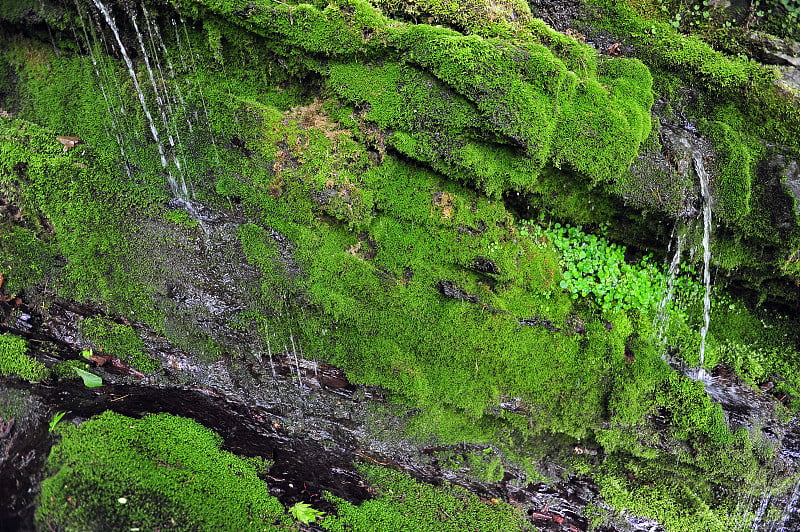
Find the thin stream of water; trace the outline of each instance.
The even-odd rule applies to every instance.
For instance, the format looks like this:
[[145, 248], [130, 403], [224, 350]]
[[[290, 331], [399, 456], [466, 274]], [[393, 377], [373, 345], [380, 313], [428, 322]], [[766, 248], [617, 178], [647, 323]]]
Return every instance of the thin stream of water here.
[[[179, 111], [185, 108], [179, 84], [175, 82], [174, 68], [169, 58], [169, 54], [161, 36], [160, 30], [143, 3], [142, 8], [151, 49], [151, 56], [156, 69], [163, 92], [162, 100], [163, 106], [161, 116], [165, 115], [165, 125], [170, 137], [170, 141], [175, 143], [172, 147], [172, 155], [180, 174], [180, 181], [186, 191], [185, 197], [179, 198], [188, 203], [193, 194], [191, 180], [186, 181], [186, 173], [189, 169], [186, 158], [183, 154], [184, 143], [181, 137], [176, 117]], [[162, 57], [170, 73], [170, 82], [168, 86], [162, 63]], [[170, 86], [175, 88], [170, 90]]]
[[707, 336], [710, 324], [711, 306], [711, 291], [712, 287], [711, 278], [711, 243], [712, 221], [712, 198], [709, 185], [709, 178], [704, 166], [700, 155], [693, 153], [693, 160], [695, 169], [700, 181], [701, 189], [703, 213], [703, 236], [702, 240], [703, 254], [703, 281], [705, 289], [703, 304], [703, 325], [700, 332], [701, 340], [699, 358], [700, 372], [705, 360], [705, 352]]
[[784, 508], [781, 518], [770, 530], [770, 532], [793, 532], [786, 528], [787, 522], [792, 515], [797, 513], [800, 509], [797, 504], [800, 497], [800, 480], [799, 480], [787, 504]]
[[147, 104], [146, 99], [137, 78], [133, 63], [122, 41], [119, 31], [113, 18], [110, 13], [109, 9], [103, 4], [101, 0], [93, 0], [94, 5], [99, 9], [114, 35], [124, 61], [127, 67], [143, 111], [147, 120], [150, 130], [158, 149], [162, 166], [166, 170], [168, 165], [164, 147], [162, 143], [152, 115]]
[[185, 204], [189, 204], [189, 194], [179, 159], [174, 156], [175, 148], [175, 139], [171, 133], [167, 116], [166, 104], [156, 81], [152, 65], [153, 61], [148, 53], [141, 33], [137, 24], [135, 15], [131, 14], [131, 20], [139, 45], [150, 83], [152, 87], [163, 125], [166, 131], [172, 157], [171, 158], [177, 170], [177, 178], [167, 167], [167, 174], [172, 191], [176, 199]]
[[[668, 324], [668, 311], [675, 295], [675, 283], [680, 270], [681, 258], [686, 235], [686, 230], [679, 230], [677, 223], [673, 231], [673, 239], [670, 243], [670, 249], [674, 241], [675, 252], [668, 268], [666, 292], [659, 304], [656, 315], [655, 324], [658, 328], [658, 335], [659, 343], [663, 345], [666, 340], [666, 328]], [[677, 236], [674, 235], [677, 231]]]
[[[121, 133], [122, 129], [119, 125], [119, 118], [114, 106], [109, 95], [110, 91], [106, 89], [106, 85], [109, 85], [104, 64], [101, 68], [97, 58], [102, 56], [97, 51], [98, 46], [96, 33], [93, 30], [91, 39], [87, 28], [87, 24], [84, 18], [84, 11], [81, 7], [80, 3], [76, 0], [76, 10], [79, 16], [83, 39], [87, 48], [104, 102], [106, 107], [106, 112], [109, 118], [111, 131], [105, 130], [115, 138], [121, 154], [125, 170], [129, 178], [133, 177], [130, 168], [127, 162], [127, 156]], [[73, 27], [73, 31], [77, 43], [81, 41]], [[121, 108], [123, 114], [125, 108]]]

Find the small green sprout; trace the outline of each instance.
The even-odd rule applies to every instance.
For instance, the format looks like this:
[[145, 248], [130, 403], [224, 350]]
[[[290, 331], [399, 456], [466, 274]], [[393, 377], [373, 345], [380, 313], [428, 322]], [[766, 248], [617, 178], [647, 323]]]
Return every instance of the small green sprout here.
[[65, 411], [59, 411], [61, 412], [56, 412], [53, 416], [53, 417], [49, 423], [49, 427], [48, 431], [53, 432], [57, 424], [59, 423], [66, 413]]

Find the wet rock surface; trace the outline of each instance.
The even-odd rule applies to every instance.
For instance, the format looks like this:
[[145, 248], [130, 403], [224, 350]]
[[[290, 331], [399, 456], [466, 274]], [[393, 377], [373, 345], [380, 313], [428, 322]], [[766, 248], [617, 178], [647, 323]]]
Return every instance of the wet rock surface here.
[[15, 387], [0, 381], [0, 409], [4, 414], [7, 431], [0, 435], [0, 479], [0, 502], [0, 530], [19, 530], [32, 529], [32, 515], [36, 485], [41, 476], [40, 472], [49, 447], [46, 418], [48, 410], [40, 398], [26, 390]]
[[[53, 440], [46, 428], [55, 411], [68, 412], [63, 421], [77, 423], [106, 409], [134, 417], [160, 411], [190, 417], [220, 433], [226, 449], [245, 456], [262, 456], [275, 461], [266, 479], [272, 491], [285, 505], [304, 500], [323, 510], [333, 510], [320, 497], [324, 490], [356, 503], [371, 497], [353, 464], [360, 461], [401, 469], [424, 481], [439, 484], [446, 480], [486, 497], [508, 501], [525, 509], [537, 528], [552, 531], [586, 531], [590, 524], [583, 511], [588, 503], [604, 506], [592, 481], [566, 475], [560, 467], [545, 460], [541, 467], [550, 481], [530, 483], [523, 472], [509, 466], [501, 482], [487, 482], [469, 478], [444, 466], [437, 457], [442, 450], [453, 453], [480, 452], [475, 446], [441, 446], [400, 437], [411, 412], [387, 404], [380, 391], [351, 384], [340, 370], [327, 364], [304, 359], [296, 352], [282, 352], [266, 357], [204, 363], [173, 347], [157, 354], [169, 365], [166, 378], [143, 380], [94, 368], [108, 385], [88, 390], [77, 380], [27, 386], [6, 378], [0, 384], [0, 404], [13, 411], [16, 423], [5, 438], [0, 438], [0, 473], [11, 481], [3, 484], [4, 500], [9, 501], [0, 517], [17, 529], [31, 529], [33, 508], [42, 466]], [[724, 407], [730, 425], [760, 431], [779, 448], [786, 467], [793, 470], [800, 453], [800, 429], [793, 424], [786, 426], [776, 420], [773, 399], [720, 372], [708, 391]], [[37, 352], [45, 360], [54, 360], [55, 353], [76, 355], [78, 346], [69, 343], [79, 335], [65, 325], [77, 315], [92, 314], [89, 308], [63, 303], [41, 324], [36, 336], [49, 339], [58, 349]], [[663, 531], [654, 521], [623, 513], [596, 530], [605, 531]], [[782, 510], [791, 503], [791, 493], [768, 501], [768, 506]], [[160, 344], [152, 336], [146, 345], [156, 351]], [[16, 310], [17, 322], [29, 314]]]
[[800, 42], [782, 39], [774, 36], [759, 32], [749, 31], [744, 34], [752, 56], [761, 63], [774, 65], [800, 67]]
[[781, 181], [781, 183], [794, 199], [794, 209], [796, 214], [800, 216], [800, 163], [795, 160], [788, 159], [780, 154], [776, 154], [773, 158], [772, 164], [775, 168], [775, 173]]

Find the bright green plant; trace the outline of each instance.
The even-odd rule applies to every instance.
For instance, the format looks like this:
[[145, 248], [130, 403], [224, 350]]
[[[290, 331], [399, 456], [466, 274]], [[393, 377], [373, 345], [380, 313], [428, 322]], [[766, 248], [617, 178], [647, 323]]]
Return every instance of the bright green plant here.
[[[603, 311], [622, 310], [636, 308], [646, 312], [655, 311], [664, 294], [668, 278], [661, 267], [654, 262], [651, 255], [646, 255], [638, 263], [630, 264], [625, 261], [626, 248], [602, 238], [585, 232], [579, 227], [555, 225], [549, 228], [542, 228], [528, 224], [527, 232], [548, 239], [561, 253], [561, 265], [564, 270], [559, 286], [572, 294], [572, 298], [591, 297]], [[702, 289], [687, 273], [673, 281], [679, 289], [699, 295]], [[686, 267], [685, 274], [691, 270]]]
[[48, 432], [53, 432], [55, 429], [58, 423], [59, 423], [66, 413], [65, 411], [61, 411], [55, 413], [49, 424]]
[[301, 523], [306, 524], [313, 523], [323, 516], [324, 512], [317, 510], [307, 503], [300, 501], [289, 508], [289, 511], [294, 518]]
[[86, 387], [90, 388], [102, 386], [103, 384], [102, 378], [92, 373], [77, 367], [73, 369], [83, 380]]

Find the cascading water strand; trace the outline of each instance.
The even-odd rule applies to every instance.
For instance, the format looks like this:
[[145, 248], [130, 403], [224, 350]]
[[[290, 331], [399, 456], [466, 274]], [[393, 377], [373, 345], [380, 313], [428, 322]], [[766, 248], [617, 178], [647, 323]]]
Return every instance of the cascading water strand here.
[[[187, 212], [200, 226], [207, 236], [208, 230], [193, 202], [185, 174], [187, 169], [181, 160], [181, 154], [184, 148], [176, 118], [185, 107], [182, 93], [176, 98], [172, 96], [161, 62], [161, 54], [168, 63], [170, 75], [170, 82], [175, 83], [174, 69], [166, 53], [166, 46], [155, 23], [143, 5], [141, 7], [144, 19], [143, 29], [148, 35], [143, 34], [132, 6], [126, 10], [138, 45], [138, 52], [146, 73], [146, 78], [149, 83], [148, 93], [152, 90], [151, 101], [156, 107], [152, 112], [144, 88], [140, 82], [130, 53], [126, 48], [118, 27], [109, 7], [100, 0], [92, 0], [94, 4], [113, 33], [115, 42], [124, 61], [153, 140], [157, 146], [162, 168], [167, 179], [174, 200], [174, 204]], [[146, 36], [150, 46], [146, 42]]]
[[702, 239], [703, 255], [703, 282], [705, 289], [703, 303], [703, 324], [700, 331], [701, 339], [699, 357], [699, 363], [701, 374], [705, 359], [705, 352], [707, 336], [710, 324], [711, 304], [711, 243], [712, 221], [712, 198], [709, 183], [709, 178], [700, 156], [693, 154], [693, 160], [695, 169], [700, 181], [702, 201], [703, 219], [703, 235]]
[[[668, 270], [666, 291], [662, 299], [659, 304], [656, 315], [655, 324], [658, 329], [658, 335], [659, 343], [663, 345], [666, 340], [666, 331], [668, 324], [668, 310], [674, 298], [675, 292], [675, 283], [680, 270], [681, 259], [686, 233], [684, 230], [679, 230], [677, 223], [673, 233], [675, 246], [675, 251]], [[669, 246], [672, 247], [672, 241]], [[677, 231], [677, 236], [674, 235]]]
[[121, 54], [126, 65], [144, 114], [148, 123], [150, 130], [158, 149], [162, 166], [166, 170], [168, 165], [164, 147], [162, 143], [152, 115], [147, 104], [146, 99], [137, 78], [133, 63], [124, 45], [115, 22], [108, 8], [103, 4], [101, 0], [93, 0], [94, 4], [102, 14], [113, 33]]

